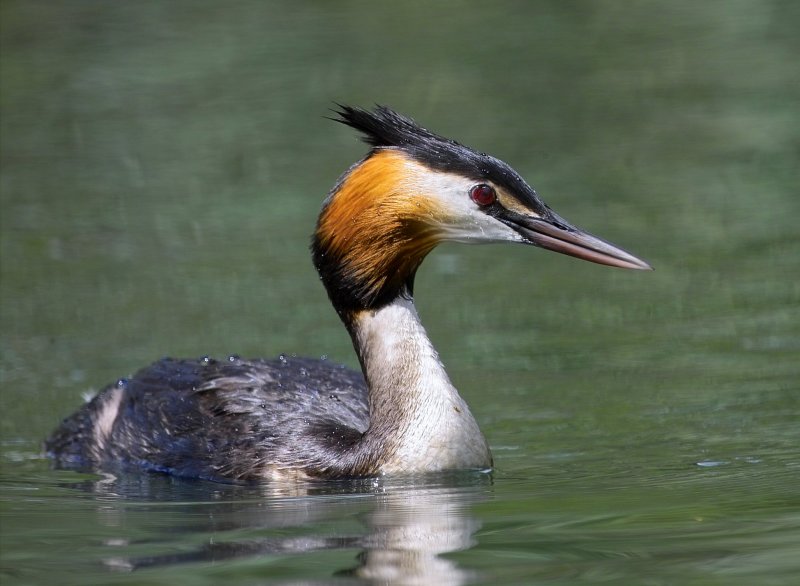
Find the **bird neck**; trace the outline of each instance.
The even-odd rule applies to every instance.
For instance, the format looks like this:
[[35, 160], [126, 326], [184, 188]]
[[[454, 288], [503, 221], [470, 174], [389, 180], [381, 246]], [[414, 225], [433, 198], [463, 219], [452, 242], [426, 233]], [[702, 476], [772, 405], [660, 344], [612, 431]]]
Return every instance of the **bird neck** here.
[[453, 469], [483, 469], [491, 467], [491, 457], [488, 446], [467, 405], [452, 384], [421, 322], [410, 294], [406, 292], [379, 309], [359, 311], [346, 321], [369, 388], [370, 423], [360, 447], [371, 454], [384, 454], [376, 464], [377, 471], [385, 473], [420, 472]]

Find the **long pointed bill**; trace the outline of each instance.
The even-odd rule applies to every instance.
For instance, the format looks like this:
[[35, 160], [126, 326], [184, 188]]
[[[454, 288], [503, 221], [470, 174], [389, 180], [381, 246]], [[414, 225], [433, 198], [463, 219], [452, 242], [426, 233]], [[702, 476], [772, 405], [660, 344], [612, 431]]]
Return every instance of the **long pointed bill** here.
[[570, 225], [554, 214], [549, 221], [544, 219], [527, 217], [514, 219], [513, 223], [509, 223], [516, 230], [531, 244], [557, 252], [600, 264], [628, 269], [653, 270], [649, 264], [624, 250], [612, 244]]

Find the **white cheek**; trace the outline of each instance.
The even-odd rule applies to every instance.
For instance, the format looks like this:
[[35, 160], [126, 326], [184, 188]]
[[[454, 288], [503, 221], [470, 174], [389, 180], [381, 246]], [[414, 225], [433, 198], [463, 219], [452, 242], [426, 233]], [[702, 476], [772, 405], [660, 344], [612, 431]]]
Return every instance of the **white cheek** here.
[[455, 175], [436, 174], [425, 177], [422, 188], [427, 197], [434, 197], [445, 212], [435, 223], [441, 228], [443, 235], [447, 240], [465, 243], [521, 242], [522, 238], [516, 231], [482, 211], [469, 197], [469, 189], [474, 185], [473, 181]]
[[444, 236], [447, 240], [465, 243], [517, 242], [521, 242], [522, 238], [518, 233], [506, 225], [475, 208], [468, 215], [459, 216], [453, 223], [442, 226]]

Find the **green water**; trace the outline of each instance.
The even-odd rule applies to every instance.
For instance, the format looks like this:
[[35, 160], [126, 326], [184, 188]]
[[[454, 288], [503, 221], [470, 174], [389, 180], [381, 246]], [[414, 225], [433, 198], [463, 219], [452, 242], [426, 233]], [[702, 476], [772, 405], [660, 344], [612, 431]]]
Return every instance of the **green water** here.
[[[800, 575], [800, 170], [800, 9], [791, 1], [394, 3], [360, 2], [7, 2], [0, 5], [1, 327], [0, 582], [10, 584], [262, 584], [266, 583], [567, 584], [793, 584]], [[386, 103], [437, 131], [507, 160], [567, 219], [640, 255], [656, 267], [654, 274], [615, 270], [524, 247], [448, 245], [433, 253], [419, 273], [416, 289], [419, 311], [451, 374], [493, 446], [497, 469], [492, 477], [456, 476], [303, 486], [234, 486], [137, 475], [117, 477], [52, 471], [39, 443], [90, 392], [162, 356], [304, 354], [357, 365], [347, 336], [329, 305], [308, 258], [307, 242], [320, 202], [340, 172], [365, 152], [350, 130], [323, 119], [333, 101], [363, 105]]]

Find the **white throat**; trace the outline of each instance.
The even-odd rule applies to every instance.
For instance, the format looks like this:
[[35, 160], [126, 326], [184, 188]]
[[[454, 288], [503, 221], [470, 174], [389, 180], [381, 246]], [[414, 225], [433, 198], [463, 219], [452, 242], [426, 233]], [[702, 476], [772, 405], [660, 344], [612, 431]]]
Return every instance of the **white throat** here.
[[492, 461], [488, 445], [468, 407], [451, 383], [437, 354], [421, 323], [412, 299], [401, 296], [379, 310], [365, 310], [354, 316], [351, 330], [369, 388], [370, 406], [370, 426], [364, 437], [364, 446], [367, 450], [380, 446], [387, 454], [378, 465], [382, 473], [419, 472], [455, 469], [489, 469]]

